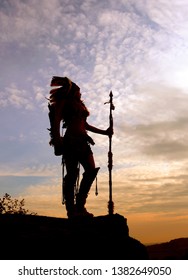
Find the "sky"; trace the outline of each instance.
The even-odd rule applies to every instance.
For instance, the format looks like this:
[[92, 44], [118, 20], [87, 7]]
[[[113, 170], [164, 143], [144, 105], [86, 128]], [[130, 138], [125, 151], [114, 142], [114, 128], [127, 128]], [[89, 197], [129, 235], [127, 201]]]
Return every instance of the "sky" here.
[[[113, 165], [112, 176], [112, 197], [114, 204], [114, 212], [124, 216], [127, 220], [130, 236], [145, 244], [165, 242], [179, 237], [188, 237], [188, 78], [188, 5], [186, 0], [119, 0], [115, 1], [111, 0], [0, 0], [0, 63], [1, 67], [0, 84], [0, 198], [7, 192], [14, 198], [25, 199], [25, 207], [41, 215], [66, 218], [65, 206], [61, 202], [61, 194], [62, 174], [61, 157], [55, 156], [49, 142], [48, 100], [52, 76], [68, 77], [81, 87], [82, 98], [91, 113], [87, 121], [92, 125], [105, 130], [109, 125], [109, 104], [103, 104], [109, 101], [109, 94], [112, 90], [115, 109], [113, 113], [114, 133], [112, 140]], [[96, 216], [108, 214], [109, 187], [108, 158], [109, 140], [106, 136], [89, 133], [96, 143], [92, 147], [96, 164], [100, 169], [97, 179], [99, 195], [95, 196], [95, 183], [92, 187], [87, 202], [87, 209]]]

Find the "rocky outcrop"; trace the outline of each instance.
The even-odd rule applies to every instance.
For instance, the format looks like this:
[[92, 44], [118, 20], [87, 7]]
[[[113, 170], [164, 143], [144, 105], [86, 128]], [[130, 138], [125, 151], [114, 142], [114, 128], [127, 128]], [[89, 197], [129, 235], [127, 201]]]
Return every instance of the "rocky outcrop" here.
[[4, 245], [4, 251], [1, 250], [1, 259], [20, 259], [24, 260], [28, 259], [59, 260], [80, 260], [85, 259], [92, 260], [96, 259], [97, 260], [116, 260], [120, 259], [127, 260], [143, 260], [148, 258], [147, 248], [137, 240], [129, 236], [129, 231], [126, 218], [118, 214], [94, 217], [95, 218], [79, 218], [71, 220], [62, 218], [56, 218], [43, 216], [21, 215], [8, 215], [0, 215], [0, 223], [1, 229], [0, 233], [1, 239]]

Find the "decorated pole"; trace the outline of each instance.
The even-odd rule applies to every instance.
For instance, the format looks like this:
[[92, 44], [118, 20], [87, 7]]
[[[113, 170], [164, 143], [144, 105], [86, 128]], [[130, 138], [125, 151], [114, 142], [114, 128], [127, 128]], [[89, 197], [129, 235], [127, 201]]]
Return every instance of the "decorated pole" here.
[[[109, 137], [109, 144], [108, 161], [109, 179], [109, 194], [108, 211], [109, 215], [112, 215], [114, 212], [114, 204], [112, 198], [112, 172], [113, 162], [112, 145], [112, 134], [110, 134]], [[111, 90], [110, 93], [110, 98], [109, 102], [104, 103], [106, 104], [109, 103], [110, 105], [109, 123], [111, 130], [113, 130], [113, 121], [112, 110], [116, 109], [115, 108], [113, 104], [113, 95]]]

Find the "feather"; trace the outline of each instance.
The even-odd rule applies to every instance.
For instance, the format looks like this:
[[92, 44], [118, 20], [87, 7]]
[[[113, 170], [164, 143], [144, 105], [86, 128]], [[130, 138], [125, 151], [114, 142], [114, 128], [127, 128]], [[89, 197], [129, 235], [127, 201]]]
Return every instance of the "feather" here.
[[51, 82], [51, 86], [63, 86], [66, 82], [66, 78], [63, 77], [53, 76]]

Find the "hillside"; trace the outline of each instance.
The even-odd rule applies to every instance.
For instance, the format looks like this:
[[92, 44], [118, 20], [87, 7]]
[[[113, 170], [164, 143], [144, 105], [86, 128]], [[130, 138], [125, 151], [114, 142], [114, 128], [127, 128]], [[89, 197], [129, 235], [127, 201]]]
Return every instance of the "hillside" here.
[[188, 260], [188, 238], [178, 238], [180, 239], [175, 239], [164, 243], [151, 245], [147, 246], [147, 249], [149, 256], [150, 259], [157, 260], [165, 259], [168, 260]]

